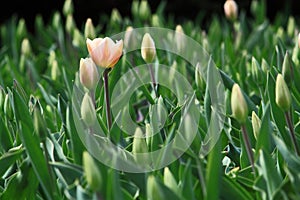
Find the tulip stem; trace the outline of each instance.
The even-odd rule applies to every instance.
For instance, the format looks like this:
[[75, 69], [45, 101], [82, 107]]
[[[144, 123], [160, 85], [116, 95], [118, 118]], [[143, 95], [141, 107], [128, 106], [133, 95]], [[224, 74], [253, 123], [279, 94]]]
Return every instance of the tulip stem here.
[[90, 91], [90, 96], [93, 104], [96, 109], [96, 105], [95, 96], [94, 90], [90, 90], [89, 93]]
[[295, 151], [298, 156], [300, 156], [300, 152], [298, 144], [296, 138], [293, 124], [291, 118], [290, 112], [288, 111], [286, 112], [285, 113], [285, 118], [290, 131], [290, 134], [291, 140], [293, 144]]
[[155, 93], [156, 97], [158, 97], [157, 91], [156, 88], [157, 90], [156, 86], [157, 86], [154, 73], [153, 69], [152, 64], [147, 64], [150, 72], [151, 80], [153, 85], [153, 89]]
[[112, 123], [111, 115], [110, 104], [109, 90], [108, 81], [108, 75], [111, 70], [111, 68], [106, 68], [103, 73], [104, 85], [105, 94], [106, 108], [106, 113], [107, 123], [108, 131], [110, 131]]
[[244, 124], [242, 125], [241, 126], [242, 134], [246, 149], [249, 160], [250, 161], [253, 172], [255, 173], [254, 162], [254, 157], [251, 146], [249, 137], [248, 136], [248, 135], [245, 124]]

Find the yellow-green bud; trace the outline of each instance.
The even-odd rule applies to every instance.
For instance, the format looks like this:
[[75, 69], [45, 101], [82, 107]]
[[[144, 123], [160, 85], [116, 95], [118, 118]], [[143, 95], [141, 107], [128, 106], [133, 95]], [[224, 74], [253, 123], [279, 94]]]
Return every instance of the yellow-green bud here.
[[267, 73], [269, 69], [269, 66], [266, 60], [263, 58], [261, 64], [261, 68], [263, 72]]
[[124, 36], [124, 46], [127, 47], [131, 44], [132, 40], [131, 37], [133, 29], [133, 28], [132, 26], [128, 26], [125, 31]]
[[263, 83], [264, 77], [262, 75], [262, 71], [260, 66], [257, 60], [253, 57], [252, 56], [251, 71], [252, 75], [256, 83], [261, 84]]
[[53, 16], [52, 23], [53, 27], [56, 29], [58, 29], [61, 25], [62, 24], [61, 21], [61, 17], [60, 13], [56, 11]]
[[51, 50], [49, 54], [48, 61], [48, 67], [52, 67], [52, 62], [53, 64], [54, 60], [56, 60], [56, 54], [54, 50]]
[[57, 60], [55, 60], [52, 62], [51, 71], [51, 76], [52, 80], [57, 80], [57, 79], [60, 75], [60, 70], [58, 66]]
[[248, 115], [248, 106], [245, 99], [243, 94], [238, 84], [235, 83], [232, 88], [231, 99], [231, 106], [233, 118], [234, 117], [240, 124], [244, 124], [246, 122]]
[[24, 37], [26, 35], [27, 31], [25, 19], [21, 18], [18, 23], [17, 29], [16, 34], [17, 32], [17, 38], [20, 39]]
[[65, 0], [63, 7], [63, 13], [65, 16], [72, 15], [73, 13], [74, 8], [72, 0]]
[[154, 41], [150, 35], [151, 34], [147, 33], [143, 36], [141, 47], [141, 51], [142, 57], [143, 58], [145, 62], [150, 63], [155, 59], [156, 55], [156, 50]]
[[114, 8], [112, 9], [111, 18], [111, 23], [114, 24], [120, 24], [122, 22], [122, 18], [120, 13], [118, 9]]
[[292, 100], [291, 99], [291, 95], [287, 85], [282, 75], [280, 74], [278, 74], [276, 80], [275, 97], [276, 104], [285, 112], [289, 110], [290, 109]]
[[287, 33], [289, 37], [293, 37], [294, 35], [296, 25], [295, 22], [295, 18], [293, 16], [289, 16], [288, 20], [287, 29]]
[[252, 111], [252, 127], [254, 136], [257, 140], [258, 136], [258, 133], [259, 135], [261, 125], [261, 121], [254, 111]]
[[94, 39], [96, 37], [96, 33], [95, 28], [94, 26], [91, 18], [88, 18], [86, 21], [85, 25], [84, 34], [85, 38]]
[[186, 41], [185, 43], [185, 40], [184, 33], [183, 29], [181, 25], [177, 25], [175, 31], [175, 40], [176, 46], [178, 51], [180, 51], [184, 49]]
[[101, 190], [103, 179], [102, 180], [102, 175], [95, 162], [92, 156], [86, 151], [84, 151], [83, 154], [83, 168], [86, 179], [87, 182], [92, 191], [96, 192]]
[[88, 127], [91, 127], [96, 121], [96, 113], [94, 105], [91, 98], [88, 93], [85, 93], [85, 94], [82, 101], [81, 108], [81, 117], [82, 119]]
[[153, 175], [149, 175], [147, 181], [147, 199], [150, 200], [164, 200], [166, 199], [164, 193], [161, 188], [155, 177]]
[[99, 80], [99, 74], [96, 65], [93, 61], [92, 58], [84, 58], [86, 59], [81, 58], [80, 61], [80, 66], [79, 70], [80, 76], [80, 81], [83, 86], [89, 90], [94, 90]]
[[74, 46], [79, 48], [84, 46], [85, 45], [85, 41], [83, 36], [80, 31], [76, 28], [73, 33], [73, 38], [72, 43]]
[[139, 7], [139, 15], [140, 19], [144, 21], [148, 19], [149, 19], [149, 18], [151, 14], [151, 10], [147, 0], [141, 0]]
[[145, 137], [141, 129], [142, 128], [137, 127], [135, 131], [134, 136], [132, 147], [132, 153], [147, 153], [148, 151], [148, 149]]
[[139, 16], [139, 0], [133, 0], [131, 5], [131, 9], [132, 15], [136, 18], [140, 17]]
[[29, 41], [28, 38], [24, 38], [21, 45], [21, 52], [24, 56], [28, 57], [31, 53], [31, 46]]
[[195, 80], [197, 88], [199, 88], [200, 91], [204, 91], [206, 87], [206, 82], [205, 84], [204, 78], [201, 72], [200, 65], [198, 62], [195, 69]]
[[238, 15], [238, 7], [237, 3], [233, 0], [226, 0], [226, 2], [224, 4], [224, 10], [226, 18], [232, 21], [236, 20]]
[[65, 27], [68, 34], [69, 33], [71, 35], [72, 35], [74, 30], [75, 30], [76, 26], [74, 19], [72, 15], [68, 15], [66, 19], [66, 23]]
[[293, 80], [293, 74], [294, 74], [293, 70], [293, 66], [292, 61], [289, 55], [288, 51], [286, 51], [283, 62], [282, 69], [282, 76], [284, 77], [284, 81], [285, 80], [287, 85], [290, 86], [292, 84]]
[[177, 183], [173, 175], [167, 166], [166, 168], [165, 166], [164, 171], [164, 184], [174, 192], [174, 193], [179, 194], [179, 190], [180, 191], [178, 187]]
[[152, 17], [151, 21], [152, 25], [152, 26], [156, 27], [160, 27], [161, 25], [160, 19], [158, 15], [156, 14], [155, 13]]

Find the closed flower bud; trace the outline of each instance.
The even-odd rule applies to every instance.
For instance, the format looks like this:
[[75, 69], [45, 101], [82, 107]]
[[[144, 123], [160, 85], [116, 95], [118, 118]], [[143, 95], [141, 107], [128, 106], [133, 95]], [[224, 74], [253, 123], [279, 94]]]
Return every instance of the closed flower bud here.
[[16, 34], [17, 32], [17, 38], [20, 39], [24, 37], [27, 33], [27, 30], [25, 20], [24, 18], [21, 18], [18, 23], [17, 29]]
[[195, 69], [195, 80], [197, 88], [199, 88], [200, 91], [204, 91], [206, 86], [206, 84], [202, 73], [201, 72], [200, 65], [198, 62]]
[[161, 187], [154, 176], [153, 175], [149, 175], [147, 181], [147, 199], [150, 200], [165, 200], [166, 198], [163, 191]]
[[164, 170], [164, 184], [174, 192], [174, 193], [179, 195], [179, 191], [180, 191], [176, 181], [173, 175], [168, 167], [165, 167]]
[[96, 37], [95, 27], [94, 26], [91, 18], [88, 18], [86, 21], [85, 25], [84, 34], [85, 38], [95, 39], [94, 38]]
[[81, 108], [81, 117], [82, 119], [88, 127], [91, 127], [96, 121], [96, 113], [95, 108], [93, 104], [92, 100], [88, 93], [85, 93], [85, 94], [82, 101]]
[[233, 21], [237, 19], [238, 13], [238, 7], [235, 1], [233, 0], [226, 0], [226, 1], [224, 5], [224, 10], [226, 18]]
[[110, 19], [112, 24], [120, 24], [122, 22], [122, 18], [120, 13], [118, 9], [114, 8], [113, 7], [111, 14], [111, 19]]
[[73, 35], [73, 31], [74, 31], [76, 27], [74, 19], [72, 15], [68, 15], [66, 19], [66, 29], [67, 33], [70, 33], [68, 34]]
[[94, 90], [99, 80], [99, 74], [97, 68], [95, 64], [91, 58], [84, 58], [86, 59], [81, 58], [80, 61], [79, 76], [80, 74], [80, 81], [83, 86], [89, 90]]
[[252, 111], [252, 125], [253, 133], [256, 139], [258, 138], [258, 136], [260, 129], [261, 125], [261, 121], [254, 111]]
[[57, 29], [61, 26], [62, 22], [61, 20], [61, 16], [59, 12], [55, 12], [53, 16], [52, 22], [52, 26], [56, 29]]
[[264, 77], [262, 75], [262, 71], [260, 66], [257, 60], [253, 57], [252, 56], [251, 71], [251, 72], [255, 82], [259, 84], [259, 85], [263, 83]]
[[261, 64], [261, 68], [263, 72], [267, 73], [270, 67], [269, 66], [266, 60], [263, 58]]
[[72, 44], [76, 47], [81, 48], [83, 47], [85, 42], [84, 39], [84, 38], [81, 32], [76, 28], [75, 28], [73, 32], [73, 37]]
[[287, 33], [289, 37], [293, 37], [294, 36], [295, 28], [296, 28], [295, 19], [293, 16], [289, 16], [288, 20], [287, 29]]
[[148, 19], [149, 19], [149, 18], [151, 14], [151, 10], [147, 0], [141, 0], [139, 7], [139, 15], [140, 19], [144, 21]]
[[135, 131], [134, 136], [132, 147], [132, 153], [147, 153], [148, 151], [148, 149], [146, 141], [145, 136], [144, 136], [142, 131], [141, 128], [137, 127]]
[[143, 58], [145, 62], [150, 63], [155, 59], [156, 55], [156, 50], [154, 41], [150, 35], [151, 34], [147, 33], [143, 36], [141, 47], [141, 51], [142, 57]]
[[293, 78], [293, 73], [294, 75], [292, 61], [288, 52], [289, 51], [286, 51], [283, 62], [282, 69], [282, 75], [287, 85], [290, 86], [292, 84]]
[[139, 0], [133, 0], [131, 6], [131, 12], [134, 17], [137, 18], [139, 17]]
[[96, 192], [101, 190], [103, 180], [102, 175], [95, 162], [92, 156], [86, 151], [84, 151], [83, 154], [83, 168], [86, 180], [90, 188], [93, 192]]
[[152, 17], [151, 21], [152, 25], [152, 26], [156, 27], [160, 27], [161, 25], [160, 19], [158, 15], [156, 14], [155, 13]]
[[46, 139], [47, 132], [46, 125], [45, 121], [41, 113], [41, 112], [38, 107], [34, 107], [33, 111], [33, 115], [34, 127], [37, 134], [38, 134], [42, 141]]
[[57, 80], [57, 79], [60, 75], [60, 70], [58, 66], [57, 60], [55, 60], [52, 62], [51, 69], [51, 76], [52, 80]]
[[21, 53], [26, 57], [30, 56], [31, 52], [31, 46], [29, 41], [28, 38], [24, 38], [21, 45]]
[[235, 83], [232, 88], [231, 99], [231, 104], [232, 114], [235, 119], [241, 124], [243, 124], [246, 122], [248, 115], [248, 107], [243, 94], [238, 84]]
[[124, 43], [125, 47], [127, 47], [131, 44], [132, 40], [131, 38], [132, 34], [133, 28], [132, 26], [128, 26], [126, 29], [124, 36]]
[[176, 46], [178, 51], [183, 50], [185, 46], [185, 40], [184, 33], [183, 29], [181, 25], [177, 25], [175, 31], [175, 40]]
[[63, 7], [63, 13], [65, 16], [72, 15], [73, 13], [74, 8], [72, 0], [65, 0]]
[[105, 68], [113, 68], [120, 58], [123, 52], [123, 40], [116, 41], [116, 44], [111, 38], [107, 37], [104, 37], [106, 38], [97, 38], [92, 40], [88, 39], [86, 40], [88, 51], [91, 57], [97, 66], [99, 66]]
[[287, 85], [282, 75], [280, 74], [278, 74], [276, 80], [275, 97], [276, 104], [285, 112], [289, 110], [291, 106], [291, 95]]

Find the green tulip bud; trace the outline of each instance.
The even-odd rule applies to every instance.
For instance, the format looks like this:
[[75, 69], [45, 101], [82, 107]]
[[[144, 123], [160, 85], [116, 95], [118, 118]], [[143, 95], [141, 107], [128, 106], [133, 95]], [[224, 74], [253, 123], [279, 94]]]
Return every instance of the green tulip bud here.
[[139, 7], [139, 15], [140, 19], [144, 21], [148, 19], [149, 19], [149, 18], [151, 14], [151, 10], [147, 0], [141, 0]]
[[174, 193], [179, 194], [179, 189], [176, 181], [173, 175], [168, 167], [165, 167], [164, 170], [164, 184], [174, 192]]
[[295, 18], [293, 16], [289, 16], [287, 26], [287, 33], [289, 37], [293, 37], [295, 32], [296, 25], [295, 22]]
[[241, 124], [243, 124], [246, 122], [248, 115], [248, 107], [243, 94], [238, 84], [235, 83], [232, 88], [231, 99], [231, 104], [232, 114], [235, 119]]
[[139, 0], [133, 0], [132, 2], [131, 9], [132, 15], [137, 18], [139, 17]]
[[147, 153], [148, 151], [148, 149], [145, 137], [141, 129], [142, 128], [137, 127], [135, 131], [134, 136], [132, 147], [132, 153]]
[[261, 68], [264, 73], [267, 73], [270, 67], [269, 66], [266, 60], [263, 58], [261, 64]]
[[262, 70], [257, 60], [253, 57], [252, 56], [251, 72], [255, 82], [259, 84], [259, 85], [263, 83], [264, 76], [263, 78], [262, 74]]
[[80, 31], [76, 28], [73, 33], [73, 38], [72, 42], [73, 46], [77, 47], [79, 48], [84, 46], [85, 45], [85, 41], [83, 36]]
[[71, 35], [73, 35], [73, 31], [75, 30], [76, 26], [74, 19], [72, 15], [68, 15], [66, 18], [66, 26], [65, 24], [66, 32], [69, 33]]
[[258, 136], [260, 129], [261, 125], [261, 121], [254, 111], [252, 111], [252, 123], [253, 133], [255, 137], [256, 140], [258, 137]]
[[57, 79], [60, 75], [60, 70], [58, 66], [57, 60], [55, 60], [52, 62], [51, 71], [51, 76], [52, 80], [57, 80]]
[[277, 105], [285, 112], [289, 110], [291, 106], [292, 98], [291, 100], [291, 95], [287, 85], [282, 75], [280, 74], [278, 74], [276, 79], [275, 96], [275, 100]]
[[16, 29], [17, 38], [21, 40], [27, 33], [27, 31], [25, 19], [21, 18], [18, 23], [17, 30]]
[[110, 19], [112, 24], [120, 24], [122, 22], [122, 18], [120, 13], [118, 9], [114, 8], [113, 7], [111, 14], [111, 19]]
[[141, 47], [141, 51], [142, 57], [143, 58], [145, 62], [150, 63], [155, 59], [156, 55], [156, 50], [154, 41], [150, 35], [151, 34], [147, 33], [143, 36]]
[[288, 51], [286, 51], [283, 62], [282, 69], [282, 76], [283, 76], [285, 81], [288, 86], [291, 86], [293, 79], [293, 73], [294, 75], [292, 61], [289, 55]]
[[195, 80], [197, 88], [201, 89], [200, 90], [200, 91], [204, 91], [206, 87], [206, 85], [205, 81], [203, 77], [203, 74], [201, 72], [200, 65], [198, 62], [195, 69]]
[[31, 46], [29, 41], [28, 38], [24, 38], [21, 45], [21, 52], [23, 55], [27, 57], [30, 56], [31, 52]]
[[84, 121], [87, 126], [91, 127], [96, 121], [96, 113], [94, 105], [91, 98], [88, 93], [85, 93], [85, 94], [82, 101], [81, 108], [81, 117], [83, 121]]
[[53, 16], [52, 22], [52, 26], [56, 29], [60, 29], [58, 28], [60, 27], [62, 23], [61, 20], [61, 16], [59, 12], [55, 12]]
[[88, 18], [86, 21], [85, 25], [84, 34], [85, 37], [90, 39], [94, 39], [96, 37], [96, 33], [95, 28], [94, 26], [91, 18]]
[[94, 90], [99, 80], [99, 74], [96, 65], [93, 61], [92, 58], [84, 58], [86, 59], [81, 58], [80, 61], [80, 66], [79, 70], [80, 76], [80, 81], [83, 86], [89, 90]]
[[72, 0], [65, 0], [63, 7], [63, 14], [66, 16], [71, 15], [73, 14], [74, 8]]
[[101, 190], [103, 180], [102, 177], [101, 173], [96, 164], [92, 156], [86, 151], [84, 151], [83, 154], [83, 168], [86, 179], [87, 182], [92, 191], [96, 192]]
[[147, 199], [150, 200], [164, 200], [166, 199], [164, 194], [159, 184], [156, 179], [153, 175], [149, 175], [147, 181]]
[[39, 108], [36, 107], [36, 104], [33, 110], [33, 117], [34, 127], [37, 134], [38, 134], [42, 141], [44, 141], [46, 138], [47, 133], [46, 124], [44, 119]]

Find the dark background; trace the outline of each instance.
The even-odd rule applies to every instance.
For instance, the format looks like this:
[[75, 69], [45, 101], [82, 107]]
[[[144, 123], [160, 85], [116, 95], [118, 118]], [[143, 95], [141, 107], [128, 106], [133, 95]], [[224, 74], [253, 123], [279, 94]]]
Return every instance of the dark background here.
[[[46, 1], [42, 0], [9, 0], [2, 3], [0, 10], [0, 23], [6, 22], [12, 15], [24, 18], [29, 29], [32, 29], [34, 20], [37, 14], [41, 14], [46, 23], [55, 10], [61, 11], [65, 0], [50, 0]], [[77, 25], [82, 25], [89, 16], [96, 23], [98, 22], [100, 14], [111, 13], [112, 8], [117, 8], [122, 16], [130, 16], [131, 12], [131, 4], [132, 0], [73, 0], [74, 8], [74, 17]], [[167, 16], [170, 13], [177, 19], [187, 18], [192, 20], [200, 12], [204, 12], [206, 17], [214, 13], [218, 13], [223, 14], [223, 5], [226, 0], [165, 0], [166, 4], [165, 12]], [[300, 15], [300, 0], [267, 0], [267, 12], [268, 18], [272, 21], [278, 12], [282, 12], [296, 16], [296, 17]], [[239, 9], [245, 9], [249, 14], [249, 11], [251, 0], [236, 0], [239, 6]], [[152, 10], [155, 11], [161, 0], [148, 0]]]

